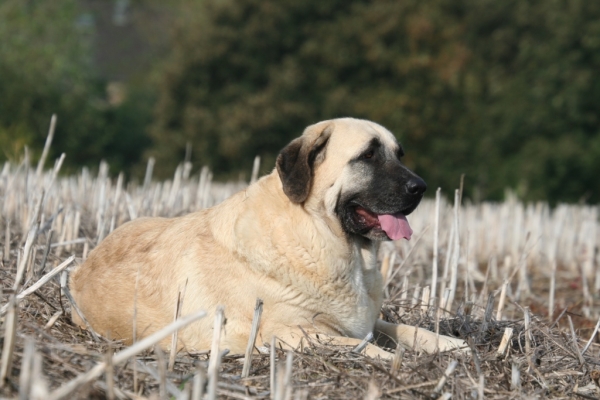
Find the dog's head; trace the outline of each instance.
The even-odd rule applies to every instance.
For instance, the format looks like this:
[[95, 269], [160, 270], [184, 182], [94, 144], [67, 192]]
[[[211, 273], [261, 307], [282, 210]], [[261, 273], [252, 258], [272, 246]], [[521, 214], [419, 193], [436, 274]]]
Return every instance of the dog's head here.
[[343, 118], [318, 123], [307, 128], [301, 137], [296, 139], [283, 149], [277, 159], [277, 168], [285, 194], [293, 203], [310, 204], [313, 209], [321, 208], [330, 216], [339, 221], [344, 232], [349, 235], [359, 235], [372, 240], [396, 240], [402, 238], [410, 239], [412, 231], [405, 217], [417, 207], [426, 189], [426, 184], [422, 179], [402, 164], [403, 149], [387, 129], [371, 121]]

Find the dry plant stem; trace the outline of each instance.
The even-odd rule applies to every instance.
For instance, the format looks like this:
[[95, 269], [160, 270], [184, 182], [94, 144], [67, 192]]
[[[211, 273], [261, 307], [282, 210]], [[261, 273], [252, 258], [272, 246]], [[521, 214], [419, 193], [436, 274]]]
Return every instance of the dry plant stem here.
[[18, 307], [14, 294], [9, 299], [7, 315], [4, 320], [4, 329], [5, 327], [0, 368], [0, 387], [3, 386], [10, 372], [13, 360], [13, 355], [15, 344], [18, 319]]
[[[138, 368], [139, 366], [141, 371], [149, 375], [154, 379], [160, 383], [162, 379], [161, 376], [161, 372], [147, 364], [143, 363], [138, 360]], [[165, 394], [169, 393], [176, 398], [181, 398], [182, 392], [175, 385], [175, 384], [170, 381], [165, 379], [163, 382], [164, 383], [163, 387], [165, 390]], [[164, 351], [163, 353], [163, 370], [165, 365]], [[158, 367], [158, 361], [157, 364]], [[166, 372], [165, 375], [166, 378]]]
[[590, 337], [590, 338], [581, 352], [582, 357], [586, 352], [593, 342], [594, 337], [595, 337], [598, 332], [600, 328], [600, 318], [599, 318], [597, 323]]
[[585, 361], [579, 349], [579, 347], [577, 341], [577, 336], [575, 332], [571, 317], [572, 316], [568, 315], [568, 318], [571, 335], [572, 344], [573, 350], [575, 353], [579, 361], [580, 365], [584, 365]]
[[130, 220], [134, 220], [138, 218], [138, 214], [135, 208], [134, 209], [133, 201], [129, 193], [125, 193], [125, 197], [128, 208], [129, 216]]
[[366, 336], [352, 351], [352, 352], [357, 353], [359, 353], [366, 348], [369, 343], [373, 338], [373, 333], [371, 332], [369, 332]]
[[113, 353], [113, 349], [111, 344], [109, 343], [108, 349], [104, 356], [105, 361], [106, 365], [105, 377], [106, 381], [106, 395], [109, 400], [113, 400], [115, 398], [114, 381], [114, 368], [112, 363]]
[[418, 305], [420, 300], [419, 298], [421, 289], [419, 284], [416, 284], [413, 290], [413, 295], [411, 305], [413, 308], [417, 306]]
[[54, 233], [55, 232], [51, 230], [47, 236], [47, 241], [46, 245], [40, 265], [38, 272], [39, 273], [44, 273], [47, 260], [47, 259], [51, 249], [52, 241]]
[[293, 351], [287, 351], [286, 360], [286, 365], [284, 379], [284, 397], [283, 395], [284, 400], [290, 400], [292, 395], [292, 383], [293, 358], [294, 354]]
[[11, 224], [11, 220], [7, 219], [6, 223], [5, 232], [5, 237], [4, 250], [3, 257], [4, 261], [8, 261], [10, 257], [10, 244], [11, 230], [10, 232]]
[[584, 315], [588, 318], [590, 317], [590, 313], [589, 309], [593, 304], [593, 299], [590, 293], [588, 285], [588, 280], [584, 270], [582, 267], [581, 276], [581, 284], [583, 295], [585, 302], [585, 306], [584, 304], [583, 311]]
[[431, 292], [433, 295], [433, 297], [437, 296], [438, 264], [439, 252], [439, 234], [440, 214], [441, 188], [436, 189], [435, 206], [435, 212], [433, 244], [432, 276], [431, 285]]
[[391, 373], [394, 374], [398, 372], [400, 370], [402, 363], [405, 351], [404, 347], [402, 345], [398, 344], [395, 350], [393, 360], [392, 359]]
[[[529, 295], [531, 291], [527, 276], [527, 259], [528, 253], [524, 250], [519, 260], [518, 265], [518, 270], [519, 276], [517, 290], [516, 290], [518, 298], [524, 298]], [[522, 295], [524, 292], [524, 296]]]
[[462, 202], [463, 193], [464, 189], [464, 181], [465, 175], [466, 174], [462, 173], [460, 178], [460, 182], [458, 191], [459, 193], [459, 204], [463, 203]]
[[377, 383], [374, 379], [371, 379], [368, 384], [366, 392], [364, 398], [364, 400], [378, 400], [381, 396], [381, 391], [378, 384]]
[[[136, 273], [136, 277], [134, 293], [133, 307], [132, 330], [132, 344], [135, 344], [137, 340], [137, 298], [139, 283], [139, 275], [141, 266], [140, 264]], [[138, 390], [138, 377], [137, 364], [135, 358], [132, 365], [133, 373], [133, 390], [136, 394]]]
[[223, 307], [218, 307], [215, 313], [214, 330], [208, 369], [208, 375], [209, 379], [208, 388], [208, 399], [212, 400], [216, 399], [216, 395], [218, 378], [218, 371], [220, 364], [220, 354], [219, 349], [224, 318], [224, 311]]
[[258, 175], [260, 167], [260, 160], [261, 162], [260, 156], [256, 156], [254, 160], [253, 165], [251, 176], [250, 184], [255, 183], [258, 177]]
[[389, 267], [387, 273], [384, 277], [385, 281], [388, 281], [391, 274], [394, 268], [395, 262], [397, 257], [397, 253], [396, 251], [392, 251], [390, 254], [389, 263]]
[[487, 330], [488, 326], [492, 319], [493, 308], [495, 299], [495, 295], [492, 293], [489, 294], [486, 306], [481, 329], [481, 333]]
[[430, 288], [429, 286], [425, 286], [422, 291], [421, 302], [421, 310], [423, 313], [427, 313], [429, 309], [430, 301]]
[[441, 311], [440, 307], [436, 305], [435, 312], [435, 325], [436, 343], [436, 347], [435, 345], [436, 352], [439, 348], [439, 342], [440, 334], [439, 330], [440, 326], [439, 321], [440, 323], [440, 317]]
[[454, 208], [454, 228], [455, 232], [454, 239], [454, 247], [452, 255], [450, 270], [451, 277], [450, 278], [450, 293], [448, 301], [445, 305], [445, 309], [449, 311], [452, 309], [454, 299], [456, 294], [456, 290], [458, 275], [458, 267], [460, 256], [460, 242], [459, 219], [459, 213], [460, 195], [458, 190], [455, 191]]
[[63, 315], [62, 311], [56, 311], [51, 317], [48, 321], [46, 325], [44, 326], [44, 330], [46, 330], [46, 331], [52, 328], [58, 319], [59, 317]]
[[27, 337], [24, 348], [23, 357], [21, 363], [21, 371], [19, 379], [19, 400], [28, 400], [30, 396], [31, 389], [32, 383], [32, 374], [33, 360], [35, 349], [35, 342], [31, 337]]
[[[76, 256], [71, 256], [57, 267], [52, 270], [45, 275], [41, 278], [34, 284], [28, 288], [19, 293], [16, 297], [17, 302], [21, 300], [32, 293], [36, 291], [53, 278], [57, 274], [61, 272], [71, 264], [74, 260]], [[4, 315], [8, 308], [8, 303], [0, 309], [0, 315]]]
[[479, 356], [476, 350], [475, 343], [473, 339], [474, 338], [467, 338], [467, 343], [471, 350], [471, 355], [473, 363], [476, 369], [477, 375], [480, 376], [483, 374], [481, 366], [481, 361]]
[[[117, 388], [113, 385], [112, 389], [114, 398], [121, 400], [127, 400], [138, 397], [132, 392], [128, 392]], [[97, 381], [93, 383], [93, 387], [100, 390], [105, 391], [103, 392], [108, 393], [109, 388], [107, 386], [105, 382], [101, 381]], [[108, 395], [106, 398], [108, 399]]]
[[276, 349], [275, 345], [276, 343], [276, 339], [274, 335], [271, 340], [270, 353], [270, 394], [271, 392], [270, 398], [273, 400], [275, 399], [276, 385], [276, 381], [275, 377], [276, 371]]
[[513, 361], [511, 369], [511, 389], [514, 390], [519, 390], [521, 385], [520, 378], [520, 371], [518, 363]]
[[389, 395], [406, 391], [411, 390], [418, 389], [429, 386], [433, 386], [436, 385], [437, 381], [427, 381], [429, 382], [424, 382], [416, 384], [411, 385], [403, 386], [386, 391], [385, 395], [386, 394]]
[[[382, 279], [383, 277], [384, 282], [386, 282], [390, 272], [390, 252], [386, 252], [381, 263], [381, 270], [380, 268]], [[388, 298], [389, 296], [389, 291], [387, 286], [383, 288], [384, 294], [384, 298]]]
[[[172, 336], [170, 352], [168, 364], [168, 371], [173, 371], [177, 351], [178, 335], [178, 331], [175, 331]], [[178, 298], [175, 309], [174, 316], [174, 320], [177, 320], [180, 316], [183, 305], [183, 300], [185, 296], [185, 292], [187, 287], [187, 279], [183, 291], [178, 293]]]
[[488, 295], [488, 293], [489, 279], [492, 268], [494, 257], [489, 257], [486, 272], [483, 284], [483, 286], [479, 294], [478, 301], [476, 302], [481, 303], [482, 303], [484, 298]]
[[45, 189], [46, 192], [49, 192], [50, 189], [53, 185], [54, 181], [55, 181], [64, 161], [66, 154], [62, 153], [60, 157], [55, 163], [55, 165], [53, 169], [52, 174], [51, 180], [48, 185]]
[[555, 258], [552, 258], [551, 263], [551, 278], [549, 292], [549, 297], [548, 316], [549, 320], [552, 320], [554, 313], [555, 294], [556, 278], [556, 271], [557, 267]]
[[161, 348], [157, 345], [154, 350], [156, 356], [157, 362], [157, 368], [159, 376], [159, 396], [161, 400], [167, 400], [167, 392], [166, 387], [167, 383], [165, 363], [165, 355]]
[[[407, 299], [408, 293], [408, 288], [409, 284], [408, 277], [407, 275], [404, 275], [400, 289], [400, 299], [403, 304], [405, 304], [405, 300]], [[404, 308], [399, 309], [400, 314], [404, 313]]]
[[275, 400], [284, 400], [285, 388], [286, 390], [285, 383], [285, 369], [284, 365], [280, 362], [277, 368], [276, 381], [276, 385], [275, 387], [276, 389], [274, 397]]
[[148, 160], [145, 176], [143, 186], [143, 191], [145, 192], [149, 186], [152, 180], [153, 169], [155, 164], [155, 159], [151, 156]]
[[454, 224], [452, 223], [450, 228], [450, 232], [449, 237], [447, 242], [446, 255], [445, 259], [441, 285], [440, 288], [440, 292], [439, 296], [440, 300], [440, 307], [445, 310], [446, 304], [446, 292], [448, 279], [448, 275], [450, 266], [450, 262], [452, 255], [454, 240], [454, 236], [456, 233]]
[[[145, 338], [133, 345], [115, 354], [112, 359], [112, 364], [115, 366], [124, 362], [128, 359], [157, 344], [162, 340], [170, 335], [175, 331], [183, 328], [197, 320], [206, 316], [206, 312], [202, 311], [184, 317]], [[79, 387], [84, 384], [92, 381], [102, 374], [107, 366], [106, 362], [102, 362], [87, 372], [82, 374], [50, 393], [48, 400], [62, 399], [68, 396]]]
[[450, 294], [451, 290], [450, 288], [445, 288], [444, 292], [444, 296], [441, 302], [441, 306], [440, 307], [441, 311], [445, 313], [449, 313], [449, 311], [446, 307], [449, 303]]
[[502, 339], [497, 351], [497, 355], [500, 357], [504, 356], [505, 353], [511, 340], [513, 333], [513, 329], [509, 327], [506, 327]]
[[439, 394], [445, 384], [447, 380], [453, 373], [455, 369], [459, 362], [455, 360], [451, 360], [448, 366], [440, 380], [438, 382], [436, 386], [433, 390], [434, 395], [435, 394]]
[[261, 298], [257, 298], [253, 317], [251, 330], [248, 342], [246, 349], [243, 367], [241, 377], [244, 378], [248, 377], [251, 365], [253, 352], [255, 345], [257, 335], [260, 324], [260, 320], [263, 308], [263, 302]]
[[505, 281], [502, 286], [498, 307], [496, 315], [496, 319], [497, 321], [501, 321], [502, 319], [502, 315], [505, 301], [506, 297], [506, 293], [509, 282]]
[[57, 119], [56, 114], [53, 114], [51, 118], [49, 130], [42, 154], [37, 165], [36, 174], [38, 181], [41, 177], [43, 170], [44, 165], [46, 161], [54, 136]]
[[525, 332], [524, 330], [525, 340], [525, 354], [527, 358], [530, 369], [532, 367], [531, 358], [532, 357], [531, 350], [531, 341], [530, 320], [530, 316], [529, 307], [525, 307], [523, 310], [524, 314], [524, 324]]
[[44, 377], [42, 369], [43, 365], [42, 360], [42, 356], [34, 350], [33, 361], [33, 370], [32, 375], [36, 377], [32, 382], [32, 386], [30, 392], [30, 400], [46, 400], [48, 397], [48, 386]]
[[564, 308], [559, 315], [555, 320], [550, 327], [551, 329], [555, 327], [558, 323], [559, 321], [565, 313], [566, 312], [568, 308]]
[[193, 383], [192, 400], [201, 400], [204, 394], [204, 387], [206, 378], [205, 373], [203, 369], [199, 369], [194, 376]]
[[111, 220], [109, 232], [111, 232], [115, 229], [117, 209], [118, 209], [118, 204], [123, 184], [124, 176], [125, 175], [121, 172], [118, 177], [117, 184], [116, 183], [117, 188], [115, 194], [115, 196], [113, 202], [113, 206], [111, 214]]
[[29, 260], [32, 254], [32, 248], [36, 239], [40, 223], [41, 210], [44, 197], [44, 192], [42, 192], [35, 209], [35, 216], [32, 222], [28, 233], [23, 252], [23, 255], [18, 266], [13, 289], [16, 293], [21, 286], [23, 277], [26, 271], [26, 268], [29, 264]]

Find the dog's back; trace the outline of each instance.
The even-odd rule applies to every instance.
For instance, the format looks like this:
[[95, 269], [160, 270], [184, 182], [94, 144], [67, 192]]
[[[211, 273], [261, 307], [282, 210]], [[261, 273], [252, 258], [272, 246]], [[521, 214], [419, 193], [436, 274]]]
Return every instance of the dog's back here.
[[[281, 296], [290, 296], [290, 287], [280, 284], [278, 275], [288, 273], [290, 268], [281, 268], [282, 254], [269, 246], [270, 240], [264, 234], [288, 229], [295, 224], [291, 214], [274, 206], [279, 203], [271, 192], [278, 176], [272, 175], [264, 178], [243, 192], [237, 194], [215, 207], [172, 219], [158, 218], [141, 218], [123, 225], [112, 233], [90, 253], [88, 259], [71, 274], [70, 285], [73, 297], [91, 326], [99, 333], [131, 343], [133, 335], [134, 310], [138, 338], [146, 336], [172, 322], [179, 293], [184, 293], [182, 316], [201, 309], [208, 311], [208, 316], [179, 333], [180, 345], [198, 349], [209, 348], [212, 335], [212, 315], [219, 304], [225, 306], [228, 320], [227, 334], [222, 343], [232, 351], [242, 352], [246, 344], [256, 298], [261, 297], [269, 306], [269, 318], [265, 318], [260, 328], [264, 332], [277, 331], [281, 326], [297, 325], [298, 319], [303, 316], [296, 307], [281, 301]], [[273, 228], [273, 214], [285, 217], [285, 227]], [[83, 322], [74, 311], [73, 321], [84, 328]], [[297, 248], [285, 252], [285, 257], [293, 257]], [[265, 198], [269, 200], [272, 207], [263, 207]], [[162, 347], [168, 348], [170, 339], [165, 339]], [[309, 320], [313, 313], [308, 313], [303, 320]]]

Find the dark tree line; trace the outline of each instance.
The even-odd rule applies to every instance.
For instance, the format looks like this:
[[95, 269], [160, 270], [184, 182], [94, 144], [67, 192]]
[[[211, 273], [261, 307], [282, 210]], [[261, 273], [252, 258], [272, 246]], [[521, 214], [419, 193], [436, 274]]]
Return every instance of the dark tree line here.
[[406, 163], [426, 178], [432, 187], [455, 188], [461, 173], [466, 173], [468, 193], [483, 198], [500, 199], [506, 187], [515, 189], [522, 198], [561, 201], [600, 201], [600, 188], [595, 179], [600, 170], [600, 78], [600, 2], [560, 0], [545, 1], [437, 0], [374, 1], [208, 0], [199, 25], [181, 29], [174, 43], [174, 59], [164, 79], [152, 132], [155, 143], [161, 143], [159, 156], [164, 164], [181, 159], [187, 141], [193, 144], [195, 159], [222, 172], [248, 169], [255, 154], [261, 154], [270, 168], [277, 151], [307, 124], [326, 118], [353, 116], [373, 119], [395, 132], [407, 149]]
[[[195, 166], [209, 165], [224, 178], [250, 169], [255, 155], [262, 155], [264, 172], [273, 167], [277, 152], [309, 123], [345, 115], [375, 120], [393, 131], [407, 149], [406, 163], [426, 179], [431, 187], [442, 186], [447, 192], [457, 186], [461, 174], [465, 172], [467, 196], [484, 199], [501, 199], [507, 187], [526, 200], [600, 202], [600, 187], [595, 180], [600, 168], [600, 115], [597, 101], [600, 97], [600, 2], [576, 0], [402, 0], [207, 0], [186, 15], [186, 0], [178, 3], [186, 16], [177, 20], [168, 56], [155, 89], [128, 101], [129, 109], [123, 107], [100, 110], [99, 122], [74, 120], [72, 129], [85, 132], [90, 137], [80, 143], [68, 135], [73, 153], [83, 152], [89, 161], [112, 153], [118, 166], [143, 164], [142, 153], [158, 157], [157, 171], [167, 177], [182, 159], [190, 142]], [[15, 121], [0, 111], [0, 132]], [[151, 115], [142, 102], [151, 103], [154, 95], [158, 98]], [[89, 104], [91, 97], [84, 93], [81, 100], [74, 103]], [[0, 79], [0, 95], [6, 93], [5, 84]]]

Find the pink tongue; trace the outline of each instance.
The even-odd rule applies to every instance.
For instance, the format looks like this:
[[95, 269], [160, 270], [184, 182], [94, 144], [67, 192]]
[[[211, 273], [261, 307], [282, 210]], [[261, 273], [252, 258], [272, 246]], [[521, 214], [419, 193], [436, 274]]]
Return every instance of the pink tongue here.
[[403, 214], [389, 215], [391, 214], [385, 214], [383, 215], [378, 215], [378, 219], [381, 225], [381, 227], [386, 233], [390, 239], [394, 240], [398, 240], [404, 238], [409, 241], [413, 232], [412, 231], [405, 215]]

